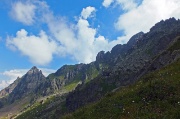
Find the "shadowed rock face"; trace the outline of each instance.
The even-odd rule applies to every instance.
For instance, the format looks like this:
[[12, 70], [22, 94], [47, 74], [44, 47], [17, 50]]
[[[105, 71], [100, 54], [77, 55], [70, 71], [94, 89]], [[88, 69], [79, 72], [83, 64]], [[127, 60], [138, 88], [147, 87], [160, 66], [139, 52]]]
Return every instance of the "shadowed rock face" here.
[[14, 102], [14, 101], [26, 96], [27, 96], [32, 93], [32, 94], [34, 93], [36, 94], [38, 90], [38, 88], [44, 81], [45, 83], [45, 77], [42, 73], [41, 70], [37, 69], [36, 67], [32, 67], [24, 76], [23, 75], [20, 81], [19, 81], [17, 85], [14, 89], [9, 95], [9, 98], [7, 98], [11, 101], [9, 102]]

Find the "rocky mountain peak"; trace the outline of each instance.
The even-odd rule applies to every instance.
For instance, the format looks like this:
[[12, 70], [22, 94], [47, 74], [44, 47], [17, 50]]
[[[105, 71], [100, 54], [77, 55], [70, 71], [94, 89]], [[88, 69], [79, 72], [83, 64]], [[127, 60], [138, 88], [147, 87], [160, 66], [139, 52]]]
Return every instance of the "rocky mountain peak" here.
[[41, 70], [40, 70], [35, 66], [34, 66], [26, 73], [29, 75], [41, 73], [40, 74], [42, 73]]
[[8, 99], [10, 103], [11, 101], [11, 103], [15, 101], [15, 100], [22, 99], [24, 97], [29, 95], [30, 94], [36, 94], [37, 91], [40, 90], [40, 86], [43, 85], [44, 81], [45, 83], [45, 77], [42, 73], [41, 70], [40, 70], [35, 66], [33, 66], [25, 75], [20, 78], [20, 80], [17, 84], [13, 91], [9, 94], [9, 98]]
[[103, 59], [105, 54], [105, 52], [104, 51], [100, 51], [97, 55], [96, 57], [96, 61], [99, 61]]
[[154, 31], [163, 30], [161, 29], [166, 30], [167, 30], [172, 27], [177, 25], [177, 22], [179, 22], [179, 20], [177, 20], [173, 17], [171, 18], [170, 18], [166, 20], [162, 20], [154, 25], [150, 30], [151, 32]]
[[140, 32], [131, 37], [127, 44], [128, 46], [133, 47], [131, 46], [136, 45], [136, 42], [143, 37], [144, 33], [142, 32]]

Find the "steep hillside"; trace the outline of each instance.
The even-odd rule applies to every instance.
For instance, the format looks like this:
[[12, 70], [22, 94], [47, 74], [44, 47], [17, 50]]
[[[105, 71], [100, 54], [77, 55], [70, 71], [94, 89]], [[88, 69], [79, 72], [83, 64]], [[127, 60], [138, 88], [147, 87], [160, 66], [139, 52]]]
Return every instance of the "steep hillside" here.
[[[139, 33], [131, 38], [127, 44], [123, 45], [118, 45], [113, 48], [110, 52], [105, 53], [101, 53], [101, 59], [95, 61], [108, 64], [106, 68], [102, 70], [101, 74], [99, 75], [93, 80], [86, 85], [80, 85], [72, 92], [68, 95], [66, 101], [66, 105], [70, 112], [75, 110], [80, 107], [92, 102], [94, 102], [100, 99], [108, 92], [119, 87], [123, 87], [129, 85], [133, 83], [140, 77], [146, 73], [157, 69], [170, 63], [169, 61], [163, 64], [163, 58], [158, 61], [162, 63], [160, 67], [153, 68], [147, 69], [154, 59], [156, 57], [165, 50], [176, 40], [176, 37], [180, 36], [180, 21], [173, 18], [171, 18], [165, 21], [162, 21], [153, 26], [149, 32], [145, 34]], [[172, 62], [174, 62], [173, 55], [179, 55], [179, 52], [175, 51], [172, 55], [168, 55], [169, 51], [165, 57], [169, 57]]]
[[63, 118], [66, 119], [111, 119], [109, 118], [114, 119], [120, 118], [131, 119], [137, 118], [142, 119], [148, 119], [153, 118], [160, 119], [164, 118], [165, 119], [179, 119], [180, 117], [180, 112], [179, 114], [180, 106], [180, 86], [179, 88], [180, 82], [180, 60], [177, 60], [176, 62], [154, 72], [148, 74], [144, 76], [136, 83], [132, 85], [125, 87], [120, 88], [115, 92], [113, 92], [106, 94], [104, 98], [97, 102], [84, 107], [79, 109], [73, 113], [68, 115]]
[[10, 92], [8, 99], [10, 102], [14, 102], [16, 100], [23, 98], [23, 97], [35, 94], [37, 94], [39, 89], [39, 86], [43, 84], [42, 83], [45, 81], [45, 77], [42, 73], [41, 70], [37, 69], [36, 67], [32, 67], [21, 79], [21, 80], [17, 85], [12, 92], [11, 94]]
[[99, 73], [101, 69], [100, 68], [100, 67], [92, 62], [93, 63], [88, 64], [84, 64], [70, 65], [65, 65], [58, 70], [54, 73], [50, 74], [47, 78], [47, 80], [49, 80], [51, 84], [52, 90], [56, 92], [57, 91], [61, 90], [64, 86], [65, 88], [67, 92], [75, 88], [75, 85], [70, 88], [65, 87], [70, 84], [74, 84], [85, 83], [91, 80], [96, 77]]
[[[25, 75], [20, 78], [19, 78], [12, 84], [8, 87], [4, 89], [11, 89], [11, 91], [9, 91], [9, 95], [7, 92], [6, 96], [2, 97], [0, 100], [1, 105], [2, 105], [0, 109], [0, 115], [6, 115], [16, 113], [24, 108], [24, 106], [28, 105], [28, 104], [33, 102], [39, 95], [40, 88], [39, 87], [44, 83], [46, 79], [44, 75], [42, 74], [41, 70], [37, 69], [36, 67], [32, 67]], [[3, 92], [3, 91], [4, 90], [0, 91]]]

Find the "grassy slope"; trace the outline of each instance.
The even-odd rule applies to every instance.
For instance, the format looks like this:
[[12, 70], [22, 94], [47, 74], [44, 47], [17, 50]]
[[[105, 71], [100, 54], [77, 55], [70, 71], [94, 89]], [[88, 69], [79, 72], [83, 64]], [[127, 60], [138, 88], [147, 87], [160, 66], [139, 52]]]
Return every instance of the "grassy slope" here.
[[104, 98], [96, 103], [89, 105], [78, 110], [75, 113], [65, 116], [64, 119], [115, 119], [119, 118], [128, 119], [139, 118], [143, 119], [156, 118], [162, 119], [160, 118], [171, 119], [179, 119], [180, 117], [180, 60], [162, 69], [146, 75], [140, 79], [137, 83], [128, 87], [123, 88], [116, 92], [107, 94]]
[[42, 101], [37, 102], [32, 106], [30, 107], [22, 113], [17, 116], [16, 119], [44, 119], [44, 116], [48, 118], [52, 118], [54, 119], [58, 117], [55, 114], [58, 109], [61, 109], [59, 110], [63, 111], [64, 98], [65, 100], [64, 96], [53, 96], [48, 98], [47, 99], [42, 102]]

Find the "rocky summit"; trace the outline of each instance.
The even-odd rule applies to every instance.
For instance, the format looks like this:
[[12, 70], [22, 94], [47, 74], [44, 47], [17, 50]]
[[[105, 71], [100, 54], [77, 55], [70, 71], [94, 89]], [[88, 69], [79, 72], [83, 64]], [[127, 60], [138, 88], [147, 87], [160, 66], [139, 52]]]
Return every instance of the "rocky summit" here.
[[[131, 37], [127, 44], [118, 44], [112, 48], [112, 50], [107, 52], [101, 51], [97, 54], [96, 61], [87, 64], [65, 65], [60, 68], [54, 73], [49, 74], [46, 78], [37, 67], [33, 67], [23, 76], [18, 78], [9, 86], [0, 92], [0, 114], [3, 117], [11, 113], [11, 118], [24, 119], [31, 119], [35, 118], [42, 119], [46, 118], [50, 119], [69, 118], [69, 119], [76, 118], [80, 119], [89, 118], [101, 118], [103, 113], [105, 119], [114, 118], [135, 118], [133, 117], [149, 118], [146, 115], [153, 118], [159, 117], [163, 118], [171, 113], [173, 118], [180, 116], [178, 112], [178, 102], [180, 96], [178, 92], [180, 65], [179, 67], [180, 55], [180, 20], [176, 20], [175, 18], [169, 18], [171, 19], [163, 20], [156, 24], [146, 33], [140, 32]], [[169, 105], [170, 108], [163, 108], [163, 104]], [[139, 115], [136, 113], [128, 114], [133, 111], [137, 111]], [[146, 111], [142, 113], [143, 109], [147, 109], [152, 111]], [[172, 78], [172, 80], [170, 80], [164, 76]], [[172, 84], [168, 88], [168, 82]], [[105, 107], [109, 106], [110, 110]], [[165, 81], [161, 85], [161, 81]], [[150, 101], [154, 102], [152, 105]]]

